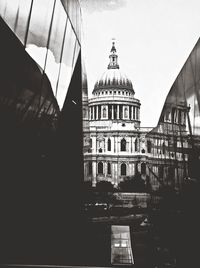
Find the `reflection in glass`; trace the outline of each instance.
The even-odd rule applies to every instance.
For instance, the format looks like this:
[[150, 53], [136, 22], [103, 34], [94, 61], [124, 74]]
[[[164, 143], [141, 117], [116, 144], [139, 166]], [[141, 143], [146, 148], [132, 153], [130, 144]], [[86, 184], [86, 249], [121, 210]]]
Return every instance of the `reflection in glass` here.
[[[50, 81], [53, 92], [57, 99], [60, 109], [62, 108], [77, 60], [80, 49], [80, 26], [80, 10], [78, 1], [70, 1], [50, 0], [18, 0], [14, 1], [8, 0], [0, 0], [1, 10], [0, 8], [1, 15], [8, 25], [15, 33], [22, 43], [26, 46], [26, 50], [30, 55], [47, 75]], [[63, 4], [67, 11], [63, 8]]]

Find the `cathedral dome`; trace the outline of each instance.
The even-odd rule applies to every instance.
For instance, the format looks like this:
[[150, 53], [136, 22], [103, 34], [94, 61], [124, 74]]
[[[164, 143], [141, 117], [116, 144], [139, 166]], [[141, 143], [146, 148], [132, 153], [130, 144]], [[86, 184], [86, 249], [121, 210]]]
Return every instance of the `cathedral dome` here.
[[123, 89], [127, 89], [133, 92], [131, 93], [135, 93], [134, 92], [131, 80], [123, 73], [118, 69], [110, 68], [105, 71], [102, 76], [98, 79], [96, 83], [95, 82], [94, 91], [95, 91], [99, 89], [112, 88]]
[[96, 82], [94, 88], [93, 93], [95, 93], [100, 90], [105, 89], [117, 89], [126, 90], [131, 91], [129, 92], [133, 94], [135, 93], [133, 88], [131, 80], [120, 70], [119, 71], [119, 66], [117, 61], [118, 59], [118, 55], [116, 54], [116, 50], [114, 42], [113, 42], [111, 50], [111, 54], [109, 55], [110, 61], [109, 65], [108, 65], [107, 69], [103, 74]]

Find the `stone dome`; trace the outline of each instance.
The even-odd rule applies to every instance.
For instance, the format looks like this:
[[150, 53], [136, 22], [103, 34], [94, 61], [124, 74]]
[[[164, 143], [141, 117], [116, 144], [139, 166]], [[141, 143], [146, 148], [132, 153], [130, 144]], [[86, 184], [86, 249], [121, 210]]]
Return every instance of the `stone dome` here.
[[130, 90], [133, 94], [135, 93], [133, 88], [131, 80], [122, 72], [118, 69], [110, 68], [111, 69], [107, 69], [100, 78], [96, 81], [93, 92], [97, 91], [95, 90], [104, 89], [112, 88], [121, 89], [125, 89]]

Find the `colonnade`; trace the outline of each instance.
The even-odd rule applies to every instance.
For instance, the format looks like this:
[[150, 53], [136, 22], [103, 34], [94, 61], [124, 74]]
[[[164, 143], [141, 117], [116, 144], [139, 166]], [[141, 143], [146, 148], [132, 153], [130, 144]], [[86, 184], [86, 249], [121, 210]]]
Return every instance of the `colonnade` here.
[[114, 120], [118, 119], [133, 120], [139, 120], [140, 116], [140, 110], [138, 106], [129, 105], [115, 104], [109, 104], [107, 105], [93, 105], [89, 107], [89, 120], [102, 120], [109, 119]]

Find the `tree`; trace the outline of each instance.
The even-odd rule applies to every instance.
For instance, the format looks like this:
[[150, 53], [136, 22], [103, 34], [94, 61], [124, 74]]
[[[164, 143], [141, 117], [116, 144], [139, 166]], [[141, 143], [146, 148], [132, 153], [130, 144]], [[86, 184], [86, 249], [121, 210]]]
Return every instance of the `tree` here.
[[129, 176], [125, 178], [123, 182], [120, 182], [119, 187], [121, 191], [128, 192], [144, 192], [146, 191], [145, 187], [145, 183], [143, 179], [142, 180], [141, 175], [142, 174], [138, 173], [134, 176]]
[[97, 182], [96, 186], [96, 190], [100, 192], [113, 192], [114, 190], [113, 186], [110, 182], [106, 181], [99, 181], [101, 182]]
[[109, 209], [111, 205], [115, 202], [116, 198], [113, 194], [114, 189], [112, 184], [110, 182], [106, 181], [99, 181], [101, 182], [97, 182], [96, 186], [96, 190], [98, 193], [98, 198], [99, 202], [106, 203], [107, 207], [107, 209]]

